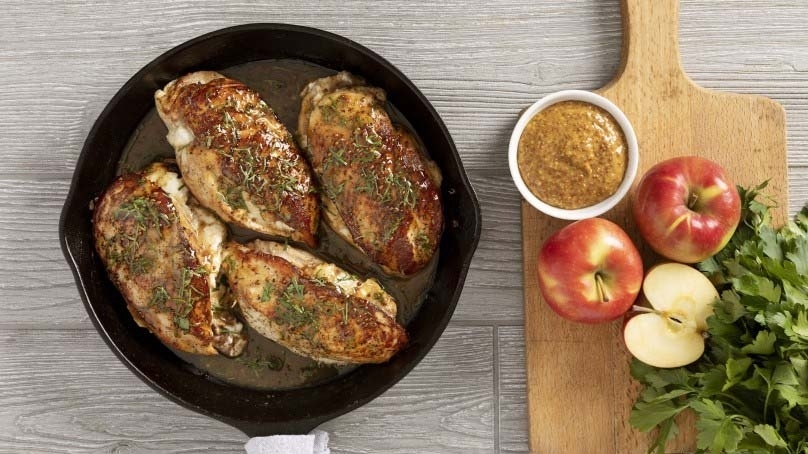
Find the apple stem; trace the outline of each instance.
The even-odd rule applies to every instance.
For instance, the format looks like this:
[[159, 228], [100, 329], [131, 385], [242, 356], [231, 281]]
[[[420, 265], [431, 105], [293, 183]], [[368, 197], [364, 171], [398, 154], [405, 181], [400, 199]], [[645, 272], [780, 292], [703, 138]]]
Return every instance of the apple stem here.
[[637, 312], [641, 312], [656, 313], [657, 311], [651, 308], [641, 306], [637, 305], [632, 305], [632, 309]]
[[603, 276], [599, 273], [595, 273], [595, 280], [598, 293], [601, 302], [609, 302], [610, 298], [606, 290], [606, 288], [603, 282]]
[[688, 198], [687, 207], [692, 210], [694, 210], [699, 200], [699, 196], [697, 192], [691, 191]]

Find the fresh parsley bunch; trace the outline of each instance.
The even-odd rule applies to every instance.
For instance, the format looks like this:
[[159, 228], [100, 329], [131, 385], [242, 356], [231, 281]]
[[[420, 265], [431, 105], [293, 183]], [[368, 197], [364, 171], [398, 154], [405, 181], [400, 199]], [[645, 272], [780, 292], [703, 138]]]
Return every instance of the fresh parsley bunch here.
[[646, 386], [632, 410], [630, 424], [644, 432], [659, 426], [658, 437], [649, 452], [664, 453], [665, 443], [678, 432], [673, 418], [688, 407], [697, 414], [697, 446], [699, 452], [726, 453], [808, 453], [808, 206], [804, 207], [795, 219], [778, 230], [772, 227], [768, 204], [759, 201], [764, 184], [751, 189], [739, 188], [743, 204], [742, 221], [728, 245], [716, 255], [697, 265], [715, 284], [721, 296], [714, 306], [715, 315], [708, 319], [709, 330], [705, 354], [696, 362], [685, 367], [670, 369], [655, 368], [634, 360], [631, 366], [631, 374]]

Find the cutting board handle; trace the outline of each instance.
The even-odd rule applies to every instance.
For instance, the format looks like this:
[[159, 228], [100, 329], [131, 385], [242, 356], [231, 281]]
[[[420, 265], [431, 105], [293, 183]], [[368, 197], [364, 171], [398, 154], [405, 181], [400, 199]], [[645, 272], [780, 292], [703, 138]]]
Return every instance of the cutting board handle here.
[[623, 43], [621, 65], [613, 83], [621, 81], [636, 84], [639, 79], [646, 83], [650, 81], [661, 84], [668, 84], [672, 79], [689, 80], [682, 69], [678, 43], [678, 22], [679, 0], [622, 0]]

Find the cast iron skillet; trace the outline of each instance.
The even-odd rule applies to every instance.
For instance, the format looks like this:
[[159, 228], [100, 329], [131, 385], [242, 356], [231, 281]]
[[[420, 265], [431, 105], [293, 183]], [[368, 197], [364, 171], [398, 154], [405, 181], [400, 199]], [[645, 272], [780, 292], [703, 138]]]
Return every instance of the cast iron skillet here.
[[[201, 36], [164, 53], [137, 73], [120, 89], [97, 119], [82, 150], [60, 220], [60, 239], [63, 251], [72, 269], [84, 304], [96, 328], [121, 361], [145, 382], [165, 396], [186, 407], [230, 424], [251, 436], [281, 433], [306, 433], [323, 422], [367, 403], [404, 377], [427, 353], [443, 332], [456, 306], [469, 265], [480, 236], [481, 220], [480, 208], [467, 178], [450, 134], [434, 109], [418, 89], [398, 70], [377, 54], [345, 38], [315, 29], [281, 24], [251, 24], [220, 30]], [[336, 70], [347, 70], [365, 77], [370, 84], [384, 88], [390, 100], [412, 124], [443, 173], [442, 191], [446, 228], [442, 237], [436, 278], [419, 312], [407, 327], [412, 343], [386, 364], [366, 365], [323, 384], [305, 388], [268, 392], [236, 387], [209, 379], [201, 371], [179, 359], [146, 330], [136, 325], [93, 249], [90, 203], [114, 180], [117, 165], [127, 141], [143, 117], [153, 106], [153, 93], [174, 78], [195, 70], [217, 70], [251, 61], [290, 58], [305, 60]]]

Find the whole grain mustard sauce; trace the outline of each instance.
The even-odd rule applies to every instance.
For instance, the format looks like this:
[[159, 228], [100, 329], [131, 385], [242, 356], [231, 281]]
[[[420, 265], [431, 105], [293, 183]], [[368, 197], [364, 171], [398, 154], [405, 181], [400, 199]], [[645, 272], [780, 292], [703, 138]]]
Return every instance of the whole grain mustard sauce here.
[[533, 194], [547, 204], [564, 209], [576, 209], [594, 205], [615, 193], [620, 185], [627, 167], [628, 146], [623, 131], [617, 122], [607, 111], [590, 103], [579, 101], [563, 101], [548, 106], [529, 121], [520, 138], [517, 153], [517, 163], [523, 180]]

